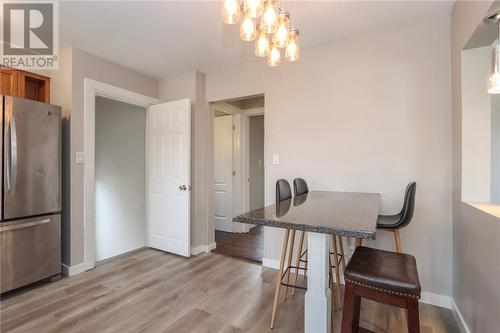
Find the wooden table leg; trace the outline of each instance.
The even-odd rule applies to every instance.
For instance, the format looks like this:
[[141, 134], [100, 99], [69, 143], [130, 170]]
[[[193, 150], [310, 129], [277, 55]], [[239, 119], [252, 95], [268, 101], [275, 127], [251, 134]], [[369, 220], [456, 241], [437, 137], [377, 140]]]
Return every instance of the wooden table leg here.
[[[295, 236], [296, 230], [292, 230], [291, 233], [290, 238], [291, 236], [289, 250], [288, 252], [289, 254], [287, 266], [288, 269], [286, 279], [286, 284], [289, 284], [290, 280], [290, 275], [291, 269], [289, 268], [291, 265], [293, 255], [294, 247]], [[285, 294], [284, 298], [287, 299], [288, 295], [288, 286], [285, 286]]]
[[307, 274], [308, 288], [305, 296], [304, 313], [304, 317], [305, 333], [327, 333], [331, 332], [331, 292], [328, 286], [329, 274], [329, 259], [330, 239], [329, 235], [312, 232], [308, 232], [308, 276]]
[[285, 235], [283, 243], [280, 265], [277, 277], [276, 284], [275, 294], [274, 298], [272, 314], [271, 324], [270, 328], [272, 329], [274, 326], [275, 317], [278, 305], [281, 286], [281, 282], [283, 271], [285, 259], [287, 251], [288, 242], [289, 238], [290, 230], [287, 229], [285, 232]]
[[342, 257], [342, 262], [341, 260], [342, 265], [342, 269], [345, 274], [346, 266], [345, 257], [343, 244], [342, 237], [343, 236], [338, 236], [340, 251], [341, 252], [339, 252]]
[[362, 245], [362, 238], [356, 238], [356, 241], [355, 246], [358, 247]]
[[[302, 251], [305, 235], [305, 231], [301, 231], [300, 234], [301, 232], [300, 238], [299, 245], [297, 253], [296, 263], [296, 267], [300, 267], [301, 262], [300, 259], [301, 253], [302, 255]], [[299, 273], [299, 269], [297, 268], [295, 271], [295, 278], [294, 285], [297, 285], [297, 282]], [[292, 296], [294, 295], [295, 289], [296, 288], [292, 288]]]
[[341, 308], [342, 307], [341, 303], [340, 294], [341, 293], [340, 288], [340, 273], [338, 255], [338, 251], [337, 247], [336, 236], [332, 234], [332, 244], [334, 256], [333, 257], [335, 269], [336, 278], [336, 282], [333, 287], [337, 290], [338, 305], [339, 303]]

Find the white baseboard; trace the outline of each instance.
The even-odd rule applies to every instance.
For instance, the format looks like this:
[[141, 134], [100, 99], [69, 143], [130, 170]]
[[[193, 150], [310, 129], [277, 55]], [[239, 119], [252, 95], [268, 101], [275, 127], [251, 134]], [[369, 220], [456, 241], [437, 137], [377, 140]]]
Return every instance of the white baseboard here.
[[452, 309], [452, 299], [451, 297], [433, 293], [427, 292], [422, 292], [420, 302], [427, 304], [433, 305], [449, 309]]
[[61, 269], [63, 274], [67, 276], [73, 276], [80, 273], [84, 272], [86, 269], [85, 263], [82, 263], [77, 265], [69, 266], [61, 263]]
[[451, 299], [452, 311], [454, 316], [458, 323], [461, 333], [471, 333], [471, 331], [467, 325], [458, 307], [453, 298]]
[[[263, 258], [262, 262], [262, 266], [265, 267], [276, 269], [279, 269], [279, 266], [280, 262], [278, 261], [273, 259]], [[299, 270], [299, 275], [304, 275], [304, 271], [302, 269], [300, 272]]]
[[279, 269], [279, 264], [281, 263], [277, 260], [267, 258], [263, 258], [262, 261], [262, 266], [275, 269]]
[[191, 255], [193, 256], [197, 255], [201, 253], [207, 253], [211, 251], [216, 248], [216, 244], [215, 242], [208, 245], [202, 245], [195, 247], [191, 247]]
[[[453, 301], [451, 297], [432, 293], [428, 292], [422, 292], [420, 301], [423, 303], [437, 306], [449, 309], [453, 309], [452, 301]], [[264, 258], [262, 262], [262, 266], [275, 269], [279, 269], [279, 261], [272, 259]]]

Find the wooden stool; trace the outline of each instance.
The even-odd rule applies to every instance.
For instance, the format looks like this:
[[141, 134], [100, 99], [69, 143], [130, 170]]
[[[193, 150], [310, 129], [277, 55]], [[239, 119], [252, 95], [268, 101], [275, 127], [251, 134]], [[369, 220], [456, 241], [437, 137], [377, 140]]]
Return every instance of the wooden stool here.
[[341, 333], [368, 332], [372, 331], [359, 327], [360, 311], [361, 297], [382, 303], [406, 309], [408, 329], [408, 333], [420, 333], [418, 302], [421, 292], [415, 258], [410, 255], [358, 246], [346, 268], [345, 277], [346, 282], [344, 300]]
[[[294, 295], [295, 288], [308, 289], [302, 286], [298, 286], [297, 282], [300, 269], [304, 271], [304, 281], [307, 270], [307, 249], [305, 252], [306, 259], [301, 261], [303, 254], [302, 250], [304, 246], [305, 231], [299, 231], [299, 245], [296, 254], [296, 265], [292, 267], [292, 259], [295, 248], [294, 249], [296, 235], [296, 231], [286, 229], [285, 233], [281, 255], [279, 268], [277, 276], [270, 329], [273, 328], [278, 308], [281, 286], [285, 286], [284, 299], [288, 298], [288, 287], [292, 288], [292, 295]], [[345, 259], [341, 237], [338, 236], [340, 248], [338, 250], [336, 237], [332, 235], [333, 258], [337, 258], [334, 264], [330, 261], [330, 268], [329, 281], [332, 293], [332, 309], [335, 310], [340, 306], [340, 274], [339, 267], [341, 264], [345, 271]], [[295, 275], [294, 282], [292, 285], [290, 279], [290, 273], [295, 268]], [[336, 281], [333, 280], [334, 274], [336, 277]], [[300, 267], [303, 262], [305, 267]], [[333, 271], [335, 268], [335, 274]]]

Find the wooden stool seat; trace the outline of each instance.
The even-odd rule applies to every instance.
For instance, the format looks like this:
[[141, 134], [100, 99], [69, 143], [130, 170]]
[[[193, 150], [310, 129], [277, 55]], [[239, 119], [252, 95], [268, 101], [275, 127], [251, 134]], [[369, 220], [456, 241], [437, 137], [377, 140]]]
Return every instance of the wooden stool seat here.
[[342, 323], [342, 333], [350, 333], [367, 330], [359, 327], [360, 303], [362, 297], [386, 304], [407, 309], [408, 329], [409, 333], [419, 333], [419, 323], [418, 300], [420, 298], [421, 290], [415, 258], [410, 255], [369, 248], [360, 246], [355, 251], [346, 268], [345, 275], [346, 286], [344, 300]]

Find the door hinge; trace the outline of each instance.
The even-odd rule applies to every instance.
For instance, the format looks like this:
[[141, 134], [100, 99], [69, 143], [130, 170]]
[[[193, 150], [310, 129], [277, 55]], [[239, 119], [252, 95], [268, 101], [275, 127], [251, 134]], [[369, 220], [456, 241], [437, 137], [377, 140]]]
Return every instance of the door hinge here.
[[236, 173], [233, 169], [232, 175], [235, 176], [236, 174]]
[[235, 125], [232, 125], [233, 132], [235, 129]]

